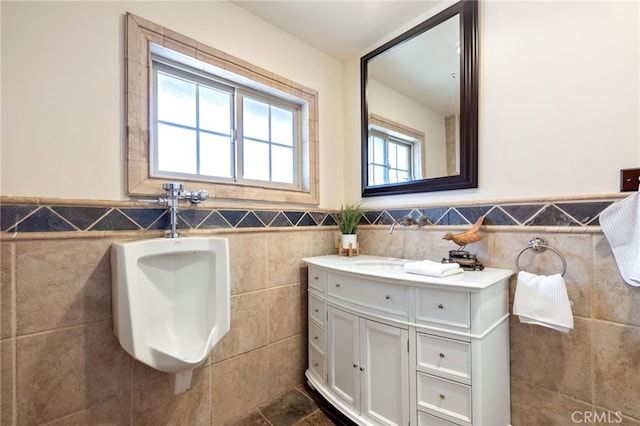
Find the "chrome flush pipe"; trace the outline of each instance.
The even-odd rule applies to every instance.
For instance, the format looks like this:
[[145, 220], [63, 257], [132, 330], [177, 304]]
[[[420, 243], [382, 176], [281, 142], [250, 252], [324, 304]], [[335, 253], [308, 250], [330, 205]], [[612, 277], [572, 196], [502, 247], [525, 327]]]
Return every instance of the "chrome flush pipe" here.
[[168, 182], [163, 184], [163, 188], [166, 193], [166, 197], [161, 197], [156, 200], [137, 200], [139, 201], [149, 203], [154, 203], [168, 208], [169, 212], [171, 229], [169, 231], [166, 235], [167, 238], [177, 238], [181, 236], [177, 231], [177, 220], [179, 209], [179, 204], [180, 200], [187, 200], [193, 204], [198, 204], [207, 199], [209, 194], [206, 190], [184, 191], [184, 183]]

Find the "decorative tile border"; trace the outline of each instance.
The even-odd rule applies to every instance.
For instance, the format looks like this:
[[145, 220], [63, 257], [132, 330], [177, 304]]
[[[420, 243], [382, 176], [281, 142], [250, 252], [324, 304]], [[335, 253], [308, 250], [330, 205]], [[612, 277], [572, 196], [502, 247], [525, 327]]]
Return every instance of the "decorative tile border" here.
[[[473, 223], [481, 216], [485, 216], [484, 224], [502, 226], [588, 227], [599, 226], [598, 215], [617, 199], [592, 201], [585, 200], [515, 203], [503, 203], [466, 206], [384, 209], [367, 211], [361, 221], [362, 225], [388, 225], [406, 216], [411, 216], [416, 222], [424, 217], [428, 226], [467, 225]], [[0, 206], [0, 231], [10, 234], [40, 232], [123, 231], [165, 230], [169, 228], [168, 210], [161, 208], [122, 207], [43, 204], [5, 203]], [[178, 229], [256, 229], [290, 227], [317, 227], [336, 226], [336, 211], [255, 210], [241, 209], [199, 209], [180, 209], [178, 216]]]

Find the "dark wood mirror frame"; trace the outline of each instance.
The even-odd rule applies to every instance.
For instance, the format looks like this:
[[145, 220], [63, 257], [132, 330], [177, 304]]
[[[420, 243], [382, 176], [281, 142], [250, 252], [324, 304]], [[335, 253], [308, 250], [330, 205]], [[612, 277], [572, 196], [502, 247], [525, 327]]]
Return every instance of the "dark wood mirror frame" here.
[[[472, 188], [478, 188], [478, 1], [462, 1], [455, 4], [369, 53], [361, 58], [361, 97], [362, 167], [362, 197], [385, 195], [417, 193]], [[431, 178], [402, 183], [369, 186], [368, 165], [368, 147], [369, 113], [367, 103], [367, 63], [377, 56], [427, 31], [457, 14], [460, 14], [460, 36], [461, 44], [460, 69], [460, 175]]]

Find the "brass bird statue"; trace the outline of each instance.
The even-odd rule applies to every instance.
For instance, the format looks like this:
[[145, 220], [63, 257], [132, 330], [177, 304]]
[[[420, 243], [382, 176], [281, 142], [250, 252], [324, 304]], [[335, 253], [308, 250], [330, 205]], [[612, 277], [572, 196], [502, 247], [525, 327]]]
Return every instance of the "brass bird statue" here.
[[476, 242], [482, 239], [483, 235], [479, 234], [478, 232], [483, 222], [484, 216], [481, 216], [472, 227], [468, 230], [464, 232], [456, 234], [446, 233], [442, 238], [446, 240], [450, 240], [459, 245], [459, 250], [463, 250], [466, 245]]

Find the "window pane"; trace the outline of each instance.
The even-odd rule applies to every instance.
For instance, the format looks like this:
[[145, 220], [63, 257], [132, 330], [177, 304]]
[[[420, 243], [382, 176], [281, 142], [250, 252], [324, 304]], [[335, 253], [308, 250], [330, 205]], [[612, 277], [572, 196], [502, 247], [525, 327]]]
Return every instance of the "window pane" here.
[[244, 178], [268, 181], [269, 179], [269, 144], [247, 140], [244, 140], [243, 155]]
[[277, 143], [292, 146], [293, 144], [293, 114], [291, 111], [272, 106], [272, 120], [271, 141]]
[[393, 143], [389, 143], [388, 150], [388, 165], [393, 168], [396, 168], [398, 160], [397, 159], [397, 145]]
[[196, 131], [184, 129], [168, 125], [158, 124], [158, 170], [163, 171], [183, 173], [197, 173], [196, 162]]
[[379, 166], [374, 166], [373, 169], [373, 176], [372, 178], [373, 180], [372, 185], [387, 183], [385, 178], [386, 168], [387, 167]]
[[200, 133], [200, 174], [212, 176], [228, 177], [232, 177], [232, 145], [229, 137]]
[[272, 181], [277, 182], [293, 183], [293, 149], [284, 147], [272, 146]]
[[408, 164], [409, 150], [408, 146], [400, 144], [397, 145], [397, 168], [400, 169], [404, 170], [408, 170]]
[[373, 158], [373, 162], [379, 164], [386, 164], [385, 157], [385, 140], [379, 137], [374, 137], [373, 141], [374, 145], [373, 149], [374, 153]]
[[200, 128], [228, 135], [231, 133], [231, 94], [204, 86], [200, 86], [199, 100]]
[[246, 97], [243, 97], [243, 128], [244, 136], [247, 137], [269, 141], [269, 105]]
[[158, 117], [159, 120], [194, 127], [196, 124], [196, 84], [158, 71], [158, 97], [157, 101]]

